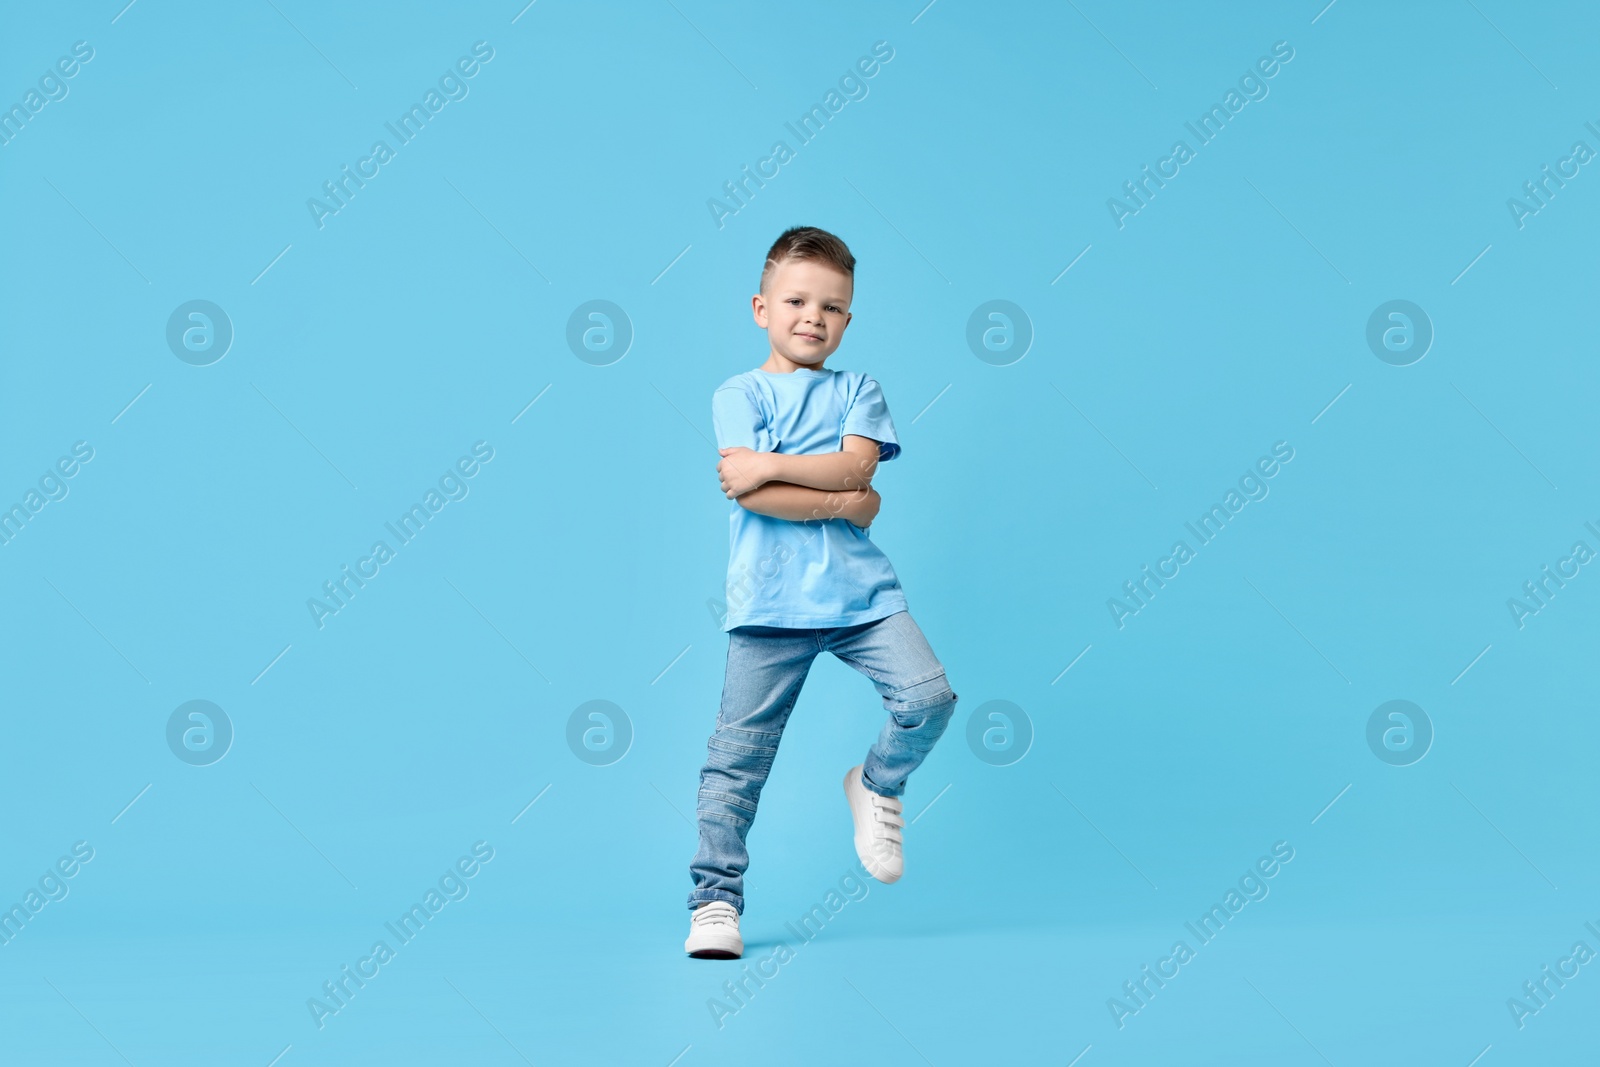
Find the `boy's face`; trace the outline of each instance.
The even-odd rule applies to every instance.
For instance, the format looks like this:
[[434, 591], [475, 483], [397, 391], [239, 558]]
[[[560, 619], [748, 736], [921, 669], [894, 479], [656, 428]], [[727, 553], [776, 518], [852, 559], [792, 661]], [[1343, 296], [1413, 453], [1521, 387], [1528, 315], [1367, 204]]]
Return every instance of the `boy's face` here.
[[751, 299], [756, 324], [767, 331], [771, 350], [766, 370], [784, 372], [800, 369], [822, 369], [825, 359], [836, 350], [852, 316], [848, 309], [853, 295], [853, 278], [822, 261], [789, 259], [774, 266], [764, 290]]

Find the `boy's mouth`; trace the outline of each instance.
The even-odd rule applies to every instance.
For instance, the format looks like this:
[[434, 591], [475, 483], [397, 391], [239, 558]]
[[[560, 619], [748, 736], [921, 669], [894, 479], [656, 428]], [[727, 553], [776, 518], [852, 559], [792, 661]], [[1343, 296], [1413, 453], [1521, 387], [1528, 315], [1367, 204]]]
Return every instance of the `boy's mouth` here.
[[795, 335], [799, 338], [818, 342], [822, 342], [824, 340], [821, 336], [814, 334], [805, 332], [802, 332]]

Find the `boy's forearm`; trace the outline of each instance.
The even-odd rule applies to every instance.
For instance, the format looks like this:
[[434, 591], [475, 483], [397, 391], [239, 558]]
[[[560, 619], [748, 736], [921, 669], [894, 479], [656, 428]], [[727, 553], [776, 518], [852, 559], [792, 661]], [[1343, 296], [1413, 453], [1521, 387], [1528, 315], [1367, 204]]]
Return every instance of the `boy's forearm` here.
[[771, 481], [738, 497], [738, 503], [748, 510], [776, 518], [800, 522], [818, 519], [843, 518], [860, 527], [867, 527], [876, 513], [881, 499], [874, 489], [833, 491], [781, 481]]
[[849, 450], [829, 453], [807, 454], [767, 453], [766, 460], [772, 473], [771, 481], [784, 482], [825, 491], [859, 490], [870, 487], [877, 463]]

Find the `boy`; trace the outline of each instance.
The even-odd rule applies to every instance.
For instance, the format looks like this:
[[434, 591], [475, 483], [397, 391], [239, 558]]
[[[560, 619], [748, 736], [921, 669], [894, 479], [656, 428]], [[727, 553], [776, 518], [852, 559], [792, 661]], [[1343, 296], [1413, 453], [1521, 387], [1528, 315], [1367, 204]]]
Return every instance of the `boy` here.
[[815, 656], [829, 652], [872, 680], [890, 714], [876, 742], [844, 778], [857, 854], [868, 874], [890, 884], [903, 875], [902, 802], [907, 780], [945, 730], [958, 699], [912, 615], [892, 565], [866, 534], [881, 501], [871, 484], [877, 465], [902, 451], [877, 381], [862, 372], [824, 369], [851, 318], [855, 258], [839, 238], [815, 227], [797, 227], [784, 232], [770, 249], [751, 308], [757, 325], [767, 331], [770, 353], [762, 367], [731, 377], [714, 392], [712, 407], [723, 493], [732, 500], [726, 620], [729, 644], [724, 690], [698, 792], [699, 847], [691, 863], [691, 931], [684, 948], [694, 958], [736, 959], [742, 955], [743, 874], [749, 862], [745, 841], [786, 722]]

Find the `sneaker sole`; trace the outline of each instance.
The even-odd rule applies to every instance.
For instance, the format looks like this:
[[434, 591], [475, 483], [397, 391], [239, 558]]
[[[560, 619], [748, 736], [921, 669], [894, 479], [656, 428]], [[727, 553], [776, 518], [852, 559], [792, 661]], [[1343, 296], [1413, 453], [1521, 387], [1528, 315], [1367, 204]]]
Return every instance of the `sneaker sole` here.
[[742, 953], [719, 949], [703, 949], [687, 953], [689, 958], [719, 960], [732, 960], [742, 958]]
[[894, 884], [902, 878], [904, 873], [886, 876], [877, 869], [866, 858], [862, 857], [858, 848], [858, 857], [861, 861], [864, 868], [871, 877], [883, 884]]
[[685, 942], [685, 952], [691, 958], [728, 960], [742, 958], [744, 945], [741, 937], [736, 932], [730, 936], [725, 933], [716, 932], [702, 938], [692, 937]]

